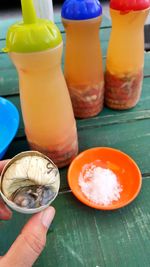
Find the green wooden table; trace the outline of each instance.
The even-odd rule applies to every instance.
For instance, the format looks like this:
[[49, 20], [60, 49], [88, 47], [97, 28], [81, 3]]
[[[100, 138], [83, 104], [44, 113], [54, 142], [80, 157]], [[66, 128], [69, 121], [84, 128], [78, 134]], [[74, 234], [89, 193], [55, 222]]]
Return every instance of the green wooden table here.
[[[115, 211], [100, 211], [89, 208], [80, 203], [72, 194], [68, 186], [66, 176], [67, 172], [67, 168], [61, 169], [61, 186], [59, 195], [53, 204], [57, 211], [55, 219], [48, 235], [46, 248], [38, 260], [35, 264], [36, 267], [96, 267], [127, 267], [150, 267], [150, 254], [149, 250], [150, 244], [150, 54], [146, 53], [145, 58], [144, 79], [141, 99], [138, 105], [132, 110], [119, 112], [110, 110], [106, 108], [97, 116], [91, 119], [81, 120], [77, 120], [80, 151], [93, 147], [100, 146], [107, 146], [119, 149], [130, 155], [134, 159], [141, 169], [143, 180], [142, 190], [137, 198], [133, 203], [126, 207]], [[14, 103], [18, 109], [21, 115], [17, 73], [7, 55], [1, 52], [0, 57], [0, 95], [5, 97]], [[7, 222], [1, 222], [0, 227], [0, 254], [3, 255], [10, 246], [29, 217], [18, 213], [14, 213], [12, 220]], [[25, 137], [23, 123], [21, 118], [19, 130], [17, 135], [6, 154], [6, 158], [9, 158], [20, 152], [28, 149], [27, 141]], [[106, 53], [109, 36], [111, 29], [111, 22], [104, 17], [100, 32], [101, 42], [103, 54], [103, 61], [105, 66]], [[5, 37], [8, 26], [17, 19], [0, 20], [0, 48], [5, 47]], [[55, 20], [62, 33], [65, 44], [65, 33], [61, 21], [60, 16], [56, 16]]]

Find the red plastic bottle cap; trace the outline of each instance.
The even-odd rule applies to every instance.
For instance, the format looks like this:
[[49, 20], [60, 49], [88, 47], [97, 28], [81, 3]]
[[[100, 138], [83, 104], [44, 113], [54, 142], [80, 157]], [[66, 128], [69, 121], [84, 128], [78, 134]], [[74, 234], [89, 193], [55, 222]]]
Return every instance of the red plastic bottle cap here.
[[130, 0], [111, 0], [110, 3], [110, 8], [121, 11], [125, 12], [126, 11], [134, 11], [143, 10], [149, 8], [150, 8], [150, 0], [134, 0], [136, 1]]

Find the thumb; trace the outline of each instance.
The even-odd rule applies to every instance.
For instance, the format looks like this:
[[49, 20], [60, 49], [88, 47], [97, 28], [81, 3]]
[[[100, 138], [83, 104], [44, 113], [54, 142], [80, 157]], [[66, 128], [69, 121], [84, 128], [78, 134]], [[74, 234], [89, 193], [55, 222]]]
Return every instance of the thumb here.
[[55, 213], [54, 207], [50, 207], [45, 210], [39, 213], [34, 215], [28, 222], [23, 229], [21, 233], [11, 247], [7, 253], [1, 260], [1, 267], [9, 266], [26, 267], [31, 267], [38, 257], [42, 251], [45, 245], [46, 241], [46, 234], [49, 227], [54, 217]]

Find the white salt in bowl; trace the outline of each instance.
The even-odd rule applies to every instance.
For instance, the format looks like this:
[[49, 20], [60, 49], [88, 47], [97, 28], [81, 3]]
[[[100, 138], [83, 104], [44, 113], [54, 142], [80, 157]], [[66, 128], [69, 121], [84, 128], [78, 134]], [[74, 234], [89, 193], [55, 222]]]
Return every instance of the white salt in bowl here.
[[[142, 178], [140, 170], [134, 160], [126, 154], [118, 150], [112, 148], [106, 147], [98, 147], [89, 149], [79, 154], [72, 162], [69, 168], [68, 173], [68, 182], [73, 194], [84, 204], [92, 208], [103, 210], [111, 210], [121, 208], [129, 204], [136, 198], [140, 191], [142, 183]], [[87, 189], [85, 183], [81, 185], [81, 176], [83, 176], [89, 167], [94, 166], [93, 168], [101, 167], [102, 172], [101, 172], [103, 176], [106, 170], [109, 177], [99, 177], [101, 181], [98, 180], [97, 176], [95, 180], [98, 184], [97, 183], [98, 192], [102, 193], [101, 196], [96, 195], [97, 191], [93, 191], [95, 192], [90, 195], [88, 189], [88, 182], [93, 180], [87, 178], [83, 181], [87, 183]], [[112, 183], [111, 177], [113, 180], [113, 173], [116, 178], [119, 187], [117, 198], [113, 197], [116, 193], [116, 183], [115, 178]], [[108, 184], [104, 182], [104, 178], [108, 179]], [[103, 188], [103, 192], [101, 192], [101, 187]], [[88, 191], [88, 195], [84, 193]], [[106, 201], [109, 199], [112, 201]], [[104, 194], [106, 191], [106, 195]], [[96, 200], [96, 202], [92, 200]]]

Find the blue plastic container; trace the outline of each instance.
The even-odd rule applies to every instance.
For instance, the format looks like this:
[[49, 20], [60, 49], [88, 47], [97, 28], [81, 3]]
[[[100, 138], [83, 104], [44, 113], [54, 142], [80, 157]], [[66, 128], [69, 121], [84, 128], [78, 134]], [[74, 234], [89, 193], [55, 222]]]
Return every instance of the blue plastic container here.
[[16, 134], [19, 126], [19, 114], [17, 108], [9, 101], [4, 98], [0, 97], [0, 159], [2, 159], [7, 150], [9, 146]]

